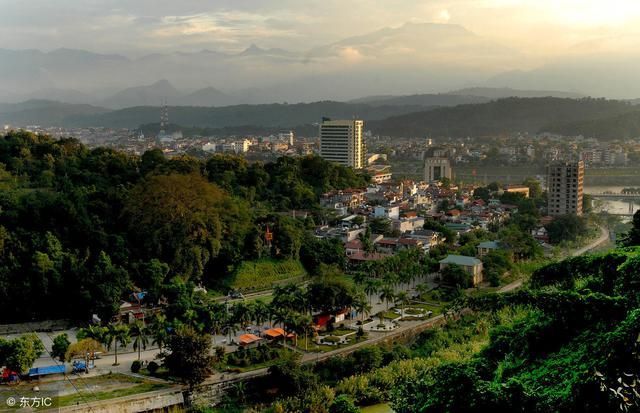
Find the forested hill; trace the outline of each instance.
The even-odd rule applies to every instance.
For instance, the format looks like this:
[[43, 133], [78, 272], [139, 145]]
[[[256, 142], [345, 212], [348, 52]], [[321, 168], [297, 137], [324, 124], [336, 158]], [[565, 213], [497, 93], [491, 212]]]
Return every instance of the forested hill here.
[[[323, 249], [314, 237], [305, 237], [305, 225], [313, 225], [313, 217], [304, 222], [276, 212], [291, 209], [319, 210], [319, 195], [327, 190], [365, 186], [369, 179], [349, 169], [312, 156], [298, 158], [284, 157], [272, 163], [248, 163], [242, 157], [215, 155], [205, 161], [185, 156], [166, 159], [160, 150], [151, 150], [140, 156], [103, 148], [89, 149], [74, 139], [57, 140], [24, 132], [11, 132], [0, 139], [0, 323], [47, 318], [74, 318], [86, 320], [95, 312], [107, 321], [135, 288], [146, 289], [152, 297], [174, 297], [177, 291], [190, 291], [186, 283], [201, 283], [208, 286], [219, 285], [241, 261], [265, 257], [280, 259], [303, 259], [305, 252], [316, 254]], [[270, 249], [263, 243], [262, 235], [267, 224], [274, 233]], [[330, 262], [331, 257], [345, 257], [343, 251], [323, 258], [318, 262]]]
[[[417, 105], [409, 106], [390, 105], [386, 106], [373, 106], [365, 104], [355, 104], [331, 101], [290, 104], [239, 105], [220, 107], [197, 107], [181, 106], [169, 107], [170, 122], [189, 127], [203, 127], [216, 128], [235, 127], [249, 125], [265, 127], [292, 127], [320, 122], [322, 117], [341, 118], [349, 119], [355, 117], [367, 120], [383, 119], [392, 116], [423, 110], [424, 106]], [[71, 116], [66, 119], [67, 124], [73, 126], [99, 126], [135, 128], [142, 124], [158, 122], [160, 111], [159, 107], [142, 106], [123, 109], [100, 114]]]
[[[389, 136], [419, 137], [430, 136], [472, 137], [498, 135], [519, 132], [537, 133], [542, 132], [561, 132], [568, 135], [581, 134], [588, 136], [599, 136], [605, 129], [605, 125], [610, 125], [613, 117], [624, 115], [637, 118], [637, 107], [625, 102], [612, 100], [586, 98], [582, 99], [546, 98], [507, 98], [481, 104], [469, 104], [446, 108], [442, 108], [391, 117], [383, 120], [369, 122], [368, 126], [374, 133]], [[629, 123], [616, 129], [621, 133], [626, 133], [622, 130], [632, 125]]]
[[[587, 98], [577, 99], [549, 97], [520, 98], [513, 97], [483, 103], [465, 104], [456, 106], [426, 107], [418, 103], [405, 105], [378, 103], [350, 103], [330, 101], [293, 104], [240, 105], [221, 107], [199, 107], [177, 106], [169, 108], [171, 123], [186, 131], [205, 132], [213, 135], [232, 134], [275, 133], [281, 128], [293, 129], [304, 135], [317, 133], [317, 128], [313, 126], [325, 116], [333, 118], [348, 118], [357, 117], [365, 120], [367, 128], [376, 134], [399, 137], [477, 137], [526, 132], [531, 133], [548, 132], [566, 135], [580, 135], [608, 139], [640, 136], [640, 108], [628, 102], [612, 100]], [[81, 127], [98, 126], [135, 129], [143, 125], [157, 124], [161, 109], [151, 106], [139, 106], [112, 111], [87, 105], [71, 105], [48, 101], [30, 101], [20, 104], [0, 105], [0, 123], [24, 125], [35, 124], [46, 126]]]
[[640, 110], [638, 110], [604, 118], [569, 121], [562, 121], [549, 124], [546, 128], [546, 130], [565, 135], [574, 135], [593, 136], [605, 139], [623, 139], [634, 138], [640, 136]]

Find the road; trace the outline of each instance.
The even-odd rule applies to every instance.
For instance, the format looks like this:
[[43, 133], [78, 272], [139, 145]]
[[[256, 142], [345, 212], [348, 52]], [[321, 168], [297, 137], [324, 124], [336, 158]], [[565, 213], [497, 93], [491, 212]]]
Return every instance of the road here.
[[596, 248], [605, 242], [609, 240], [609, 233], [607, 229], [599, 225], [599, 228], [601, 233], [599, 237], [595, 240], [586, 246], [578, 249], [571, 254], [571, 256], [579, 256], [584, 254]]

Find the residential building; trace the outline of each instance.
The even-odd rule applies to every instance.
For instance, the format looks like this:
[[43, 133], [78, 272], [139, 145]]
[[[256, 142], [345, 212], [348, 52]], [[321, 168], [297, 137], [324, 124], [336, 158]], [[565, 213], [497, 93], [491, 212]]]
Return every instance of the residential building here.
[[320, 126], [320, 156], [329, 161], [335, 162], [356, 169], [360, 169], [366, 166], [366, 146], [363, 134], [364, 121], [360, 120], [332, 120], [324, 119]]
[[454, 264], [459, 266], [469, 273], [472, 277], [473, 281], [473, 286], [479, 285], [483, 280], [483, 272], [482, 274], [483, 266], [482, 261], [474, 257], [455, 255], [451, 254], [439, 262], [441, 271], [450, 265]]
[[499, 242], [495, 241], [485, 241], [478, 244], [477, 249], [477, 255], [480, 259], [481, 258], [485, 256], [492, 251], [499, 250], [502, 248]]
[[584, 162], [582, 160], [573, 162], [556, 162], [549, 165], [547, 183], [548, 181], [548, 214], [552, 216], [571, 214], [582, 215], [582, 210], [584, 175]]
[[449, 159], [442, 157], [429, 157], [425, 159], [424, 170], [425, 181], [430, 182], [434, 182], [439, 181], [445, 178], [450, 179], [452, 178], [452, 171]]
[[399, 219], [400, 210], [398, 206], [376, 206], [374, 210], [374, 218], [380, 218]]

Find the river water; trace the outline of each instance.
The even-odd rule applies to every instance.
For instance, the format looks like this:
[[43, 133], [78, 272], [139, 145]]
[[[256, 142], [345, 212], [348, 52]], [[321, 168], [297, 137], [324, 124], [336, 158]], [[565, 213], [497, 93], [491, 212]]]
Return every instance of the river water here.
[[[627, 214], [636, 212], [640, 207], [640, 199], [634, 200], [632, 201], [634, 210], [630, 211], [629, 206], [629, 200], [615, 200], [607, 199], [605, 200], [596, 200], [596, 211], [606, 211], [613, 214]], [[624, 187], [621, 186], [585, 186], [584, 191], [585, 194], [594, 193], [600, 193], [607, 192], [620, 193]]]

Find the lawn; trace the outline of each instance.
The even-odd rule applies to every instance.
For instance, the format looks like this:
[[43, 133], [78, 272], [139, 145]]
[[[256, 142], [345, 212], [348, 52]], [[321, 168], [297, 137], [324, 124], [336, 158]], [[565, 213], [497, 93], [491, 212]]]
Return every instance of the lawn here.
[[444, 306], [442, 305], [438, 306], [433, 304], [423, 303], [416, 303], [412, 302], [406, 307], [409, 308], [418, 308], [422, 309], [426, 311], [431, 311], [434, 313], [431, 315], [437, 315], [442, 313], [443, 311]]
[[274, 285], [287, 280], [294, 282], [303, 280], [308, 275], [299, 260], [286, 260], [262, 259], [255, 261], [247, 261], [243, 262], [232, 276], [229, 285], [230, 288], [239, 290], [243, 292], [252, 292], [266, 290], [272, 288]]
[[343, 336], [349, 334], [355, 333], [357, 331], [344, 328], [337, 328], [329, 333], [329, 335], [339, 336]]
[[308, 343], [308, 350], [306, 349], [305, 344], [305, 338], [298, 338], [297, 348], [303, 351], [308, 352], [323, 353], [332, 351], [350, 346], [359, 342], [354, 336], [350, 336], [347, 340], [347, 344], [342, 344], [333, 346], [321, 344], [319, 345], [315, 343], [311, 337], [307, 337]]
[[375, 319], [379, 319], [381, 313], [382, 313], [383, 317], [386, 319], [394, 320], [400, 318], [400, 315], [396, 313], [391, 310], [387, 311], [383, 311], [383, 312], [376, 314]]

